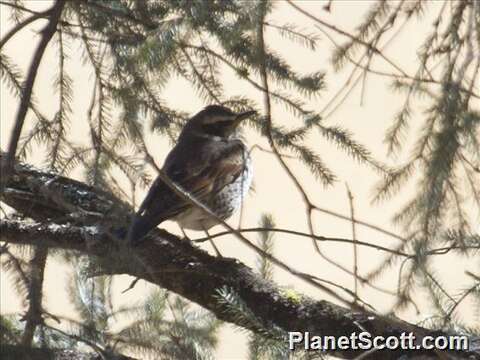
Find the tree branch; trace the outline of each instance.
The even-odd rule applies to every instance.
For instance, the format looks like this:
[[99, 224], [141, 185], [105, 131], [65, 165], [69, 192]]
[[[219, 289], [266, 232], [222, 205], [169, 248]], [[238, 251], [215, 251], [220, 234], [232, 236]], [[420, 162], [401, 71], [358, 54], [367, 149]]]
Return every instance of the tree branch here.
[[[273, 324], [287, 331], [299, 331], [319, 335], [348, 336], [354, 332], [369, 331], [372, 335], [399, 336], [403, 332], [413, 332], [418, 339], [427, 335], [436, 336], [445, 334], [419, 327], [392, 317], [387, 317], [367, 311], [353, 311], [322, 300], [318, 301], [303, 295], [296, 297], [289, 296], [277, 285], [263, 279], [242, 263], [232, 259], [213, 257], [190, 243], [158, 228], [135, 250], [117, 241], [109, 235], [112, 229], [128, 221], [130, 208], [115, 197], [76, 181], [35, 170], [24, 165], [17, 164], [2, 196], [2, 201], [36, 220], [31, 222], [15, 220], [1, 220], [0, 225], [1, 240], [14, 244], [26, 244], [76, 250], [97, 257], [104, 274], [126, 274], [146, 280], [176, 293], [210, 310], [220, 319], [241, 325], [238, 319], [219, 303], [216, 296], [219, 289], [226, 287], [233, 289], [266, 328]], [[403, 351], [379, 351], [371, 354], [372, 359], [397, 359]], [[350, 359], [362, 354], [361, 349], [334, 351], [335, 356]], [[450, 351], [452, 358], [480, 358], [480, 352]], [[51, 220], [62, 213], [71, 223], [57, 224]], [[64, 204], [72, 204], [78, 209], [76, 217], [72, 216], [70, 207]], [[436, 358], [435, 352], [426, 352], [427, 358]], [[39, 188], [49, 190], [46, 194]]]
[[[82, 352], [69, 349], [59, 349], [37, 348], [18, 345], [6, 344], [1, 344], [0, 349], [0, 357], [5, 360], [10, 359], [46, 360], [99, 360], [99, 357], [93, 353]], [[126, 356], [118, 355], [114, 358], [117, 360], [134, 360], [136, 359]]]
[[0, 49], [9, 41], [11, 37], [12, 37], [26, 26], [31, 23], [41, 18], [47, 17], [49, 12], [48, 11], [46, 12], [36, 13], [31, 15], [30, 17], [16, 25], [9, 31], [7, 33], [0, 41]]
[[55, 33], [63, 8], [65, 4], [65, 0], [57, 0], [53, 7], [47, 12], [50, 13], [49, 21], [45, 28], [42, 31], [41, 39], [33, 56], [25, 83], [16, 117], [14, 128], [13, 128], [9, 144], [8, 151], [5, 162], [0, 164], [2, 171], [2, 179], [0, 182], [0, 190], [2, 190], [4, 184], [8, 179], [11, 173], [16, 154], [17, 145], [26, 116], [27, 112], [29, 108], [34, 84], [38, 69], [45, 50], [49, 42]]
[[22, 335], [21, 344], [26, 347], [31, 346], [34, 338], [35, 331], [42, 322], [42, 302], [43, 296], [42, 291], [44, 279], [44, 274], [48, 253], [48, 248], [44, 246], [37, 246], [35, 249], [34, 254], [30, 262], [28, 294], [28, 309], [23, 318], [25, 321], [25, 327]]

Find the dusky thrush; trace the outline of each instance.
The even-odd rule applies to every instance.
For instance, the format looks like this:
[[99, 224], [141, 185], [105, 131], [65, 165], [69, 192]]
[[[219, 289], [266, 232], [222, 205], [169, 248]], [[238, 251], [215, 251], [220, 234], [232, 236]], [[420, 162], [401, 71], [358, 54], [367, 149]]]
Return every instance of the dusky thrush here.
[[[167, 156], [162, 170], [171, 180], [208, 208], [223, 220], [228, 219], [241, 204], [250, 187], [252, 179], [252, 170], [251, 161], [246, 146], [237, 136], [237, 127], [241, 121], [253, 115], [255, 111], [236, 113], [225, 107], [211, 104], [191, 118], [182, 130], [176, 144]], [[218, 223], [200, 208], [183, 199], [158, 177], [154, 182], [133, 219], [128, 232], [129, 243], [136, 244], [154, 228], [167, 219], [175, 220], [182, 228], [196, 230], [207, 230]]]

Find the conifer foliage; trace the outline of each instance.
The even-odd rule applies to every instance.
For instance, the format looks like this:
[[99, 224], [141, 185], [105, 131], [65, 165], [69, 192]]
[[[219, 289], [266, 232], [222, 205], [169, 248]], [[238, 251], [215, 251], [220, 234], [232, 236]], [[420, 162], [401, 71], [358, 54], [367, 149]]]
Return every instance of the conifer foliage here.
[[[398, 269], [398, 284], [392, 313], [414, 306], [417, 289], [429, 299], [432, 315], [420, 325], [427, 329], [468, 334], [471, 338], [480, 337], [480, 326], [467, 325], [457, 310], [467, 302], [480, 320], [480, 121], [480, 4], [479, 0], [447, 1], [436, 7], [423, 0], [371, 2], [370, 8], [352, 34], [303, 9], [302, 3], [288, 0], [282, 4], [314, 24], [309, 30], [297, 24], [275, 23], [269, 17], [280, 3], [265, 0], [241, 1], [54, 0], [47, 10], [39, 10], [26, 0], [1, 0], [0, 8], [10, 12], [11, 25], [0, 40], [0, 72], [3, 91], [10, 91], [19, 102], [8, 147], [2, 144], [0, 192], [3, 230], [18, 228], [18, 240], [10, 231], [0, 244], [2, 270], [9, 274], [25, 312], [0, 316], [0, 339], [3, 353], [11, 358], [44, 350], [54, 358], [128, 359], [135, 358], [176, 359], [214, 359], [221, 317], [248, 331], [249, 359], [313, 358], [315, 354], [286, 350], [287, 330], [280, 321], [266, 321], [238, 287], [220, 286], [212, 297], [191, 296], [212, 313], [159, 286], [145, 300], [132, 307], [116, 306], [111, 291], [114, 278], [101, 258], [86, 255], [73, 245], [68, 250], [46, 245], [30, 246], [19, 236], [34, 225], [51, 233], [80, 229], [83, 240], [110, 231], [104, 224], [105, 208], [94, 207], [121, 198], [118, 212], [125, 216], [137, 205], [136, 190], [151, 185], [152, 168], [158, 170], [146, 143], [151, 132], [174, 143], [189, 114], [167, 102], [166, 87], [171, 80], [181, 78], [204, 104], [222, 104], [238, 111], [248, 109], [258, 110], [247, 126], [270, 146], [268, 150], [293, 182], [305, 205], [307, 233], [285, 229], [264, 214], [257, 229], [259, 242], [248, 244], [258, 253], [257, 276], [259, 284], [274, 284], [274, 272], [278, 267], [356, 311], [370, 312], [372, 308], [346, 285], [297, 271], [274, 255], [275, 233], [311, 238], [318, 258], [333, 263], [319, 248], [318, 241], [335, 241], [374, 248], [387, 254], [379, 267], [364, 275], [334, 264], [362, 283], [377, 289], [375, 282], [388, 271]], [[355, 239], [325, 238], [314, 229], [312, 216], [322, 210], [284, 159], [296, 157], [321, 185], [327, 187], [341, 180], [308, 139], [315, 135], [379, 175], [373, 201], [379, 204], [412, 193], [391, 219], [401, 232], [398, 246], [390, 248]], [[388, 154], [372, 154], [348, 129], [325, 122], [358, 85], [364, 91], [373, 75], [387, 79], [401, 100], [397, 115], [390, 120], [384, 139]], [[310, 51], [314, 62], [319, 41], [332, 41], [335, 47], [330, 59], [335, 71], [351, 71], [344, 88], [321, 110], [319, 105], [327, 79], [321, 68], [309, 73], [293, 67], [286, 56], [271, 47], [265, 34], [275, 34]], [[383, 51], [406, 26], [436, 11], [433, 24], [418, 51], [418, 69], [412, 75]], [[43, 287], [51, 259], [64, 262], [72, 271], [67, 291], [77, 318], [70, 318], [45, 310]], [[54, 49], [56, 61], [51, 86], [58, 102], [54, 114], [45, 114], [33, 89], [46, 51]], [[31, 62], [25, 72], [7, 50], [18, 34], [37, 22], [44, 22]], [[452, 293], [446, 289], [438, 268], [446, 255], [460, 257], [473, 266], [464, 275], [467, 286]], [[43, 172], [50, 175], [29, 180], [32, 188], [17, 186], [17, 166], [28, 163], [32, 152], [43, 154]], [[73, 57], [82, 56], [84, 71], [92, 73], [93, 88], [80, 92], [69, 67]], [[228, 76], [234, 76], [260, 93], [255, 99], [226, 90]], [[81, 190], [60, 196], [51, 185], [72, 176], [81, 177]], [[294, 307], [308, 300], [292, 290], [282, 287], [277, 293]], [[293, 120], [290, 127], [279, 125], [271, 115], [274, 107], [285, 109]], [[81, 117], [71, 109], [77, 96], [89, 98], [89, 105]], [[78, 142], [72, 127], [82, 121], [88, 129], [88, 138]], [[330, 213], [349, 222], [369, 226], [391, 237], [392, 232], [354, 220], [352, 204], [352, 218]], [[151, 280], [156, 274], [149, 269], [129, 272]], [[236, 238], [248, 242], [242, 229], [230, 229]], [[335, 1], [331, 1], [318, 11], [335, 11]], [[182, 259], [182, 241], [167, 246], [178, 246], [178, 264]], [[131, 267], [117, 273], [143, 265], [140, 254]], [[22, 165], [25, 173], [42, 174]], [[391, 70], [377, 70], [378, 61]], [[209, 259], [198, 254], [199, 264]], [[352, 353], [335, 353], [351, 359]], [[127, 325], [117, 327], [119, 318]]]

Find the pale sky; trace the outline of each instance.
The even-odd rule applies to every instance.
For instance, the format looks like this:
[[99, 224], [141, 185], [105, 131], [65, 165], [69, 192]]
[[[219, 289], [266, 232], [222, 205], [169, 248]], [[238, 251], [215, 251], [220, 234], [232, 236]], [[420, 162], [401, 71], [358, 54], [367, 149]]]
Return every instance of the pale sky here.
[[[398, 200], [378, 205], [371, 204], [374, 185], [379, 175], [364, 166], [360, 166], [317, 134], [309, 138], [309, 143], [339, 178], [335, 186], [326, 188], [314, 179], [298, 161], [291, 159], [287, 160], [314, 202], [322, 207], [348, 216], [350, 211], [346, 190], [347, 183], [354, 195], [355, 211], [357, 218], [395, 232], [401, 232], [390, 225], [389, 218], [407, 196], [401, 196]], [[386, 149], [383, 143], [383, 136], [403, 98], [391, 92], [389, 78], [369, 75], [363, 102], [359, 86], [340, 107], [324, 122], [328, 125], [338, 125], [346, 128], [380, 160], [385, 160]], [[253, 155], [255, 192], [249, 195], [245, 205], [244, 227], [255, 227], [263, 213], [271, 213], [279, 227], [308, 232], [305, 212], [301, 197], [272, 154], [255, 151]], [[334, 73], [329, 61], [333, 47], [332, 43], [316, 29], [312, 22], [283, 2], [278, 1], [269, 20], [276, 24], [290, 23], [300, 25], [306, 30], [318, 33], [321, 38], [315, 51], [306, 50], [267, 29], [267, 43], [286, 58], [295, 69], [307, 73], [321, 69], [326, 72], [327, 89], [320, 98], [309, 102], [313, 109], [322, 109], [343, 84], [349, 72]], [[343, 286], [353, 288], [352, 276], [327, 263], [316, 255], [309, 239], [276, 234], [274, 255], [301, 271], [337, 282]], [[70, 50], [69, 70], [74, 79], [74, 91], [71, 139], [82, 143], [87, 139], [86, 114], [93, 85], [93, 75], [83, 67], [77, 49], [73, 46]], [[416, 52], [420, 41], [431, 27], [431, 19], [427, 16], [422, 21], [412, 22], [401, 32], [387, 50], [387, 54], [409, 73], [414, 73], [417, 65]], [[320, 1], [298, 2], [300, 6], [327, 21], [349, 31], [354, 29], [372, 1], [334, 1], [330, 14], [321, 9], [325, 3]], [[50, 45], [40, 67], [34, 90], [41, 110], [50, 116], [56, 112], [57, 98], [52, 93], [51, 86], [57, 64], [56, 49]], [[47, 307], [51, 312], [72, 315], [64, 292], [68, 269], [53, 258], [47, 266], [46, 279]], [[28, 66], [32, 52], [38, 41], [35, 31], [44, 23], [39, 21], [17, 34], [8, 44], [5, 51], [23, 70]], [[172, 107], [182, 109], [193, 114], [206, 105], [188, 86], [185, 81], [175, 79], [166, 86], [163, 97]], [[217, 354], [219, 359], [244, 359], [246, 353], [245, 334], [225, 325]], [[437, 272], [444, 279], [446, 288], [456, 292], [463, 287], [458, 281], [467, 267], [474, 271], [472, 262], [460, 262], [451, 256], [444, 256]], [[350, 222], [327, 215], [317, 213], [314, 218], [316, 234], [326, 236], [352, 238]], [[1, 95], [1, 148], [5, 150], [18, 103], [2, 82]], [[233, 237], [223, 237], [215, 241], [224, 256], [234, 257], [251, 266], [255, 264], [256, 256]], [[115, 280], [115, 304], [121, 304], [143, 300], [141, 295], [151, 288], [142, 282], [126, 294], [120, 294], [128, 285], [131, 279], [126, 276], [117, 276]], [[281, 270], [275, 270], [274, 279], [279, 284], [308, 294], [317, 299], [332, 299]], [[260, 101], [262, 94], [232, 73], [225, 73], [224, 84], [228, 94], [249, 96]], [[20, 310], [20, 304], [6, 276], [1, 273], [1, 313], [12, 313]], [[352, 270], [353, 251], [351, 246], [326, 243], [321, 247], [331, 258]], [[381, 312], [388, 311], [394, 299], [368, 287], [361, 287], [359, 295]], [[361, 226], [357, 226], [357, 236], [360, 240], [388, 247], [396, 245], [395, 239]], [[381, 262], [384, 254], [370, 249], [359, 248], [359, 272], [364, 274]], [[157, 135], [148, 134], [148, 146], [157, 163], [161, 164], [171, 146]], [[300, 123], [280, 106], [274, 104], [273, 121], [290, 127]], [[404, 320], [417, 321], [430, 315], [425, 302], [419, 301], [421, 315], [411, 311], [399, 314]], [[396, 267], [379, 280], [378, 285], [395, 291], [397, 280]], [[4, 7], [0, 7], [2, 37], [11, 25]], [[249, 145], [260, 144], [266, 147], [266, 142], [247, 129], [246, 138]], [[178, 227], [170, 222], [160, 225], [178, 234]], [[377, 69], [392, 70], [378, 60], [375, 64]], [[430, 9], [436, 9], [442, 4], [438, 1], [430, 5]], [[32, 154], [30, 162], [38, 164], [39, 158]], [[146, 194], [143, 189], [136, 197], [140, 200]], [[237, 224], [237, 216], [229, 220], [229, 224]], [[468, 304], [460, 308], [468, 316]], [[35, 7], [45, 6], [41, 1], [35, 1]], [[255, 235], [247, 234], [249, 239], [256, 239]], [[204, 248], [213, 253], [208, 244]], [[217, 226], [211, 233], [222, 229]], [[340, 43], [344, 38], [336, 36]], [[203, 235], [192, 233], [191, 237]], [[32, 5], [26, 0], [27, 7]]]

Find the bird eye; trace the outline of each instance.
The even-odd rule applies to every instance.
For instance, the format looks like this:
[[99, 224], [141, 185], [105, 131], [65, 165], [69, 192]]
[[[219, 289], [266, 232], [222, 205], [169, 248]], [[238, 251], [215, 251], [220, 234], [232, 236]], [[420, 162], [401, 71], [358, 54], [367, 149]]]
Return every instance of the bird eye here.
[[220, 136], [224, 135], [228, 128], [232, 125], [231, 121], [221, 120], [222, 121], [217, 121], [213, 123], [205, 124], [202, 127], [204, 132], [208, 134], [219, 136]]

